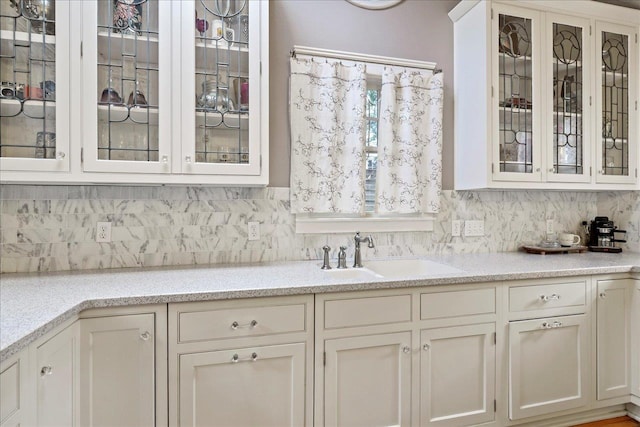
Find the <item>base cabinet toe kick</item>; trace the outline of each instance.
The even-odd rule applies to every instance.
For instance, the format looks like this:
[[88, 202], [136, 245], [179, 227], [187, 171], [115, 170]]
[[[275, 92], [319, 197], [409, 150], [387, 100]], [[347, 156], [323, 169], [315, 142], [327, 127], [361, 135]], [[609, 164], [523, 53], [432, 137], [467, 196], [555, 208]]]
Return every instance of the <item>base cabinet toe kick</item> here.
[[143, 425], [166, 426], [353, 426], [357, 425], [434, 426], [564, 426], [627, 414], [640, 421], [640, 274], [632, 273], [374, 290], [88, 309], [41, 337], [0, 364], [0, 426], [42, 426]]

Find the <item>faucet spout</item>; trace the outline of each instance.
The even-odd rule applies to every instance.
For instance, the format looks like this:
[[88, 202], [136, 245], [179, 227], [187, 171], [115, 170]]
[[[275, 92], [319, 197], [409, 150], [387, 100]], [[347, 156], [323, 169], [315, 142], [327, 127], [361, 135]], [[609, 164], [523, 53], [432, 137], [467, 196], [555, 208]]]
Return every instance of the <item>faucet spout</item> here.
[[355, 244], [354, 261], [354, 267], [359, 268], [363, 267], [362, 262], [360, 244], [364, 242], [368, 243], [368, 248], [374, 248], [375, 246], [374, 241], [371, 235], [365, 237], [361, 237], [359, 232], [356, 232], [354, 239]]

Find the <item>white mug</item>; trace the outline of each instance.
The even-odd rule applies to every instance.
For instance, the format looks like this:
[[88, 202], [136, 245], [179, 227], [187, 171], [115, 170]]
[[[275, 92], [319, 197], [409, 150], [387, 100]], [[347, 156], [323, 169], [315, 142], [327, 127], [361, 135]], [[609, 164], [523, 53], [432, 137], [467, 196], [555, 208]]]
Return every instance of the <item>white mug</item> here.
[[569, 246], [578, 245], [581, 241], [581, 240], [580, 236], [574, 234], [566, 233], [561, 233], [559, 236], [559, 241], [562, 247], [563, 246]]

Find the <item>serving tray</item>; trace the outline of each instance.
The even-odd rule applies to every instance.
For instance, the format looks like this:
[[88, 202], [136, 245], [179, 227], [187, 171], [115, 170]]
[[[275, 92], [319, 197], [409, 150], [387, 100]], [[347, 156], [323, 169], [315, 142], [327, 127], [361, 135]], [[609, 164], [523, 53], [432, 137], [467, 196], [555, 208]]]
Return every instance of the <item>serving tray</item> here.
[[579, 253], [584, 252], [588, 250], [588, 246], [582, 246], [578, 245], [569, 247], [547, 248], [542, 247], [533, 245], [524, 245], [520, 248], [528, 253], [537, 254], [560, 254], [575, 253]]

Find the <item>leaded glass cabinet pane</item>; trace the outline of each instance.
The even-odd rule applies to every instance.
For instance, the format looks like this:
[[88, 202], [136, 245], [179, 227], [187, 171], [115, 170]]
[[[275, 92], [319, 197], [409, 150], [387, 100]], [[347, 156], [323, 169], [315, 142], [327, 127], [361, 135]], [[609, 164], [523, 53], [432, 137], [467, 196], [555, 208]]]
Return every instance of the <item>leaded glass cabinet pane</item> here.
[[98, 160], [109, 160], [157, 162], [159, 158], [158, 134], [159, 82], [158, 54], [159, 50], [158, 0], [112, 0], [98, 2], [98, 42], [97, 85], [100, 93], [97, 106], [98, 118]]
[[499, 172], [530, 174], [534, 172], [534, 132], [533, 109], [538, 107], [533, 104], [533, 79], [534, 67], [533, 54], [532, 19], [504, 14], [498, 14], [498, 21], [498, 80], [498, 117], [499, 157]]
[[195, 0], [195, 27], [193, 33], [193, 43], [195, 43], [195, 87], [196, 97], [195, 116], [195, 163], [244, 164], [249, 162], [249, 118], [252, 113], [249, 102], [251, 85], [249, 79], [249, 20], [255, 17], [250, 16], [248, 0]]
[[559, 174], [573, 174], [582, 175], [584, 170], [583, 141], [583, 95], [584, 89], [582, 59], [583, 54], [582, 37], [583, 28], [553, 22], [552, 38], [553, 36], [552, 55], [553, 80], [551, 89], [553, 102], [553, 135], [552, 172]]
[[629, 126], [630, 108], [629, 97], [630, 93], [629, 86], [629, 36], [613, 32], [603, 31], [601, 47], [602, 63], [601, 71], [602, 109], [602, 131], [601, 138], [602, 174], [628, 176], [630, 172], [629, 167]]
[[68, 40], [68, 3], [39, 0], [0, 0], [0, 162], [3, 170], [37, 169], [44, 170], [68, 170], [68, 85], [63, 78], [68, 71], [68, 50], [60, 49]]

